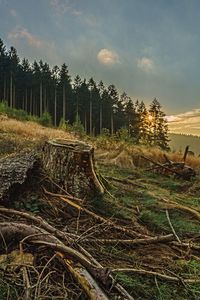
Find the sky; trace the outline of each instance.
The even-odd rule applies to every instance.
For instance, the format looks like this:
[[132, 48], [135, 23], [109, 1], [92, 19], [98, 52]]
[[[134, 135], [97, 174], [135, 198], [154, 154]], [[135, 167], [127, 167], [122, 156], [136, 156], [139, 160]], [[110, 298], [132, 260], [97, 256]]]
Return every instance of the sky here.
[[19, 56], [28, 58], [30, 61], [42, 59], [52, 65], [60, 65], [65, 62], [68, 66], [72, 77], [78, 74], [87, 79], [93, 77], [97, 82], [103, 80], [106, 86], [114, 84], [121, 94], [124, 90], [133, 100], [143, 100], [147, 106], [156, 97], [162, 105], [162, 109], [168, 116], [170, 130], [174, 132], [200, 135], [200, 69], [199, 65], [200, 57], [200, 0], [0, 0], [0, 37], [8, 47], [13, 46], [17, 49]]

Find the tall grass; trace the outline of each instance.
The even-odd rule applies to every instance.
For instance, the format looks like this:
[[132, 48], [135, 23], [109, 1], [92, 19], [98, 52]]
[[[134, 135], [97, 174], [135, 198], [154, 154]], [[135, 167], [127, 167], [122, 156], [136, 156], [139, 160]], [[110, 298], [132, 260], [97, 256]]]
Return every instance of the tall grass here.
[[[177, 162], [183, 162], [183, 155], [179, 152], [166, 152], [160, 149], [155, 147], [151, 147], [140, 145], [135, 145], [129, 142], [117, 140], [116, 139], [102, 136], [100, 136], [94, 141], [94, 145], [96, 149], [97, 156], [103, 163], [117, 165], [121, 167], [128, 167], [128, 166], [132, 167], [132, 165], [136, 166], [145, 167], [149, 165], [149, 164], [146, 160], [142, 158], [142, 155], [146, 156], [157, 162], [161, 163], [165, 163], [164, 153], [171, 160]], [[192, 156], [188, 156], [186, 160], [186, 164], [196, 169], [200, 169], [200, 157]]]

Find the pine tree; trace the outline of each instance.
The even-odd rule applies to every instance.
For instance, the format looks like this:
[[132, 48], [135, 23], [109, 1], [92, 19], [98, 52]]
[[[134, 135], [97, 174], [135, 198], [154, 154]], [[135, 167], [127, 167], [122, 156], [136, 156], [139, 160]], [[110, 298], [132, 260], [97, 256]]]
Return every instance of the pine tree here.
[[115, 120], [114, 121], [114, 117], [116, 110], [117, 105], [119, 98], [118, 93], [116, 87], [114, 85], [110, 85], [108, 88], [108, 92], [110, 105], [110, 131], [112, 136], [114, 133], [114, 126], [116, 126], [116, 124], [114, 124]]
[[[67, 99], [69, 100], [70, 93], [71, 95], [71, 77], [70, 79], [68, 68], [66, 64], [62, 64], [60, 72], [60, 86], [62, 90], [62, 116], [65, 121], [67, 119], [67, 115], [69, 115], [69, 106], [67, 108], [66, 102], [67, 104]], [[68, 100], [68, 105], [69, 103], [69, 101]]]
[[53, 108], [54, 114], [53, 112], [54, 118], [54, 126], [57, 126], [57, 89], [58, 85], [59, 75], [60, 70], [58, 66], [56, 66], [58, 65], [54, 66], [51, 73], [53, 86], [54, 88], [54, 110]]
[[167, 150], [169, 149], [168, 142], [169, 142], [168, 137], [168, 130], [167, 121], [165, 118], [165, 113], [161, 110], [161, 106], [158, 100], [155, 98], [150, 105], [149, 112], [150, 117], [151, 121], [151, 145], [160, 147], [162, 149]]

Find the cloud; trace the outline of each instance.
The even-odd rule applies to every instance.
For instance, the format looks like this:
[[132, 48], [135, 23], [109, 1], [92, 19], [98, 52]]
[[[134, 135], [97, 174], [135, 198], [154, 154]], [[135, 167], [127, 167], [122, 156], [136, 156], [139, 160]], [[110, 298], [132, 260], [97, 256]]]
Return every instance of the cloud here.
[[13, 46], [15, 46], [20, 52], [20, 48], [28, 57], [27, 52], [32, 57], [39, 59], [43, 57], [47, 59], [50, 64], [55, 64], [55, 61], [60, 64], [60, 57], [58, 53], [58, 49], [56, 49], [55, 44], [53, 41], [46, 40], [34, 35], [31, 33], [25, 28], [18, 26], [17, 26], [9, 33], [8, 34], [8, 38], [11, 42]]
[[189, 111], [182, 114], [172, 115], [166, 117], [168, 121], [170, 132], [177, 133], [181, 133], [199, 135], [200, 137], [200, 108]]
[[77, 17], [81, 16], [83, 14], [82, 11], [80, 11], [75, 9], [71, 11], [71, 14]]
[[113, 51], [106, 49], [102, 49], [98, 52], [97, 57], [98, 61], [103, 64], [106, 65], [113, 65], [119, 63], [119, 57], [117, 53]]
[[12, 9], [11, 8], [10, 13], [13, 17], [17, 17], [17, 13], [16, 10]]
[[50, 43], [41, 39], [36, 36], [32, 35], [27, 29], [19, 26], [17, 26], [13, 31], [8, 34], [8, 39], [16, 41], [19, 41], [23, 39], [30, 45], [38, 49], [43, 49], [47, 47], [52, 46], [52, 43]]
[[50, 5], [53, 9], [56, 14], [60, 16], [64, 15], [65, 13], [69, 13], [74, 16], [79, 17], [82, 15], [82, 11], [78, 10], [73, 8], [74, 4], [72, 0], [49, 0]]
[[62, 15], [69, 11], [71, 9], [70, 2], [67, 0], [50, 0], [49, 2], [51, 6], [57, 14]]
[[87, 16], [85, 16], [84, 20], [86, 24], [90, 26], [90, 27], [94, 27], [97, 26], [97, 20], [95, 16], [91, 15]]
[[148, 72], [153, 71], [154, 67], [155, 67], [154, 63], [152, 59], [146, 57], [142, 57], [142, 58], [137, 60], [137, 67], [143, 71]]

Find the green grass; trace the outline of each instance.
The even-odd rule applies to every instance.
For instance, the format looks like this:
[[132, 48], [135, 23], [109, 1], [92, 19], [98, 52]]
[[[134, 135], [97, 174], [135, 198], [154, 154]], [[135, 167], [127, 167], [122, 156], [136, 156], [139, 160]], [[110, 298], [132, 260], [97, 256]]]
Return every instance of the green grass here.
[[199, 293], [199, 286], [195, 284], [196, 285], [191, 285], [184, 289], [183, 286], [171, 283], [166, 283], [160, 280], [161, 279], [156, 279], [152, 277], [150, 278], [145, 276], [141, 276], [134, 274], [128, 276], [122, 273], [117, 273], [116, 277], [115, 277], [118, 282], [124, 286], [135, 299], [140, 300], [144, 299], [147, 300], [179, 300], [198, 299]]

